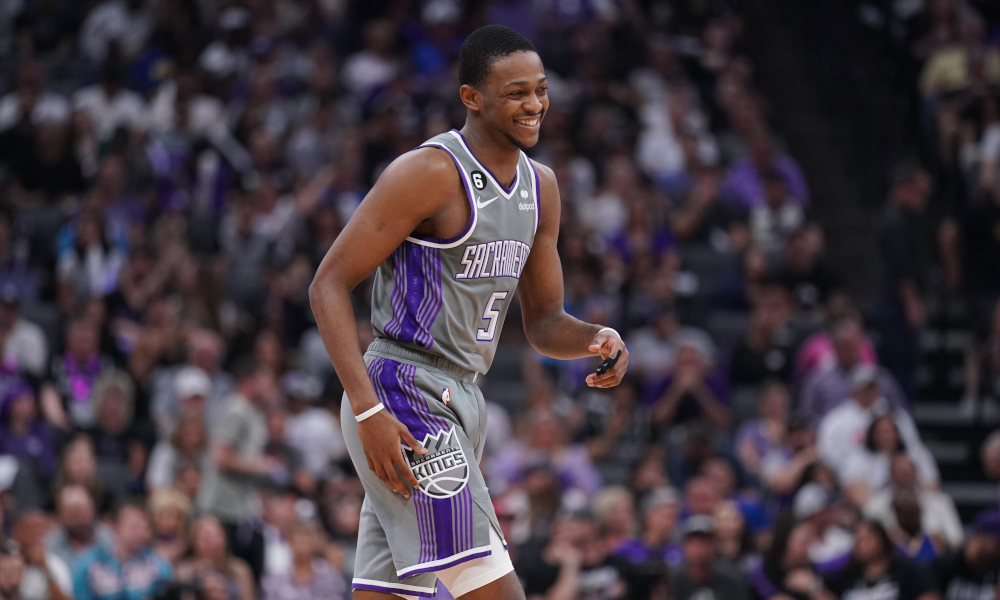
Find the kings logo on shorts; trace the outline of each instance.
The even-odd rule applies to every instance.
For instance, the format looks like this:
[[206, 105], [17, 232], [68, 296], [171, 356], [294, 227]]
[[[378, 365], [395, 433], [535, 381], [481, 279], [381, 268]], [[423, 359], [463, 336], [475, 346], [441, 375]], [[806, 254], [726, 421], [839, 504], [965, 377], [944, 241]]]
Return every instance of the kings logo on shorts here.
[[420, 488], [424, 493], [433, 498], [448, 498], [457, 494], [466, 486], [469, 476], [469, 466], [463, 450], [457, 437], [454, 424], [448, 431], [441, 430], [435, 435], [427, 433], [421, 445], [428, 450], [427, 454], [421, 455], [409, 448], [405, 448], [407, 458], [411, 469], [418, 480]]

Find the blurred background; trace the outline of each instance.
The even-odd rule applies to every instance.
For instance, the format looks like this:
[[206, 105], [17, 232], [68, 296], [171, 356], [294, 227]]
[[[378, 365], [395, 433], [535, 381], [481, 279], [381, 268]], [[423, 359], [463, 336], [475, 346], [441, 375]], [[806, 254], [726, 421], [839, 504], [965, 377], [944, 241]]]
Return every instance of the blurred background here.
[[[533, 41], [546, 65], [552, 101], [531, 157], [556, 171], [563, 203], [560, 242], [568, 313], [619, 330], [631, 350], [630, 374], [619, 388], [599, 392], [582, 384], [596, 361], [549, 361], [527, 346], [514, 302], [491, 373], [480, 379], [490, 412], [483, 471], [527, 597], [549, 600], [718, 599], [988, 600], [997, 597], [1000, 561], [1000, 401], [1000, 4], [991, 0], [240, 0], [3, 0], [0, 11], [0, 599], [326, 600], [349, 597], [363, 491], [339, 435], [340, 388], [310, 313], [306, 290], [322, 257], [387, 164], [426, 139], [465, 123], [457, 92], [457, 54], [466, 34], [486, 23], [508, 24]], [[369, 280], [352, 295], [362, 345], [371, 342]]]

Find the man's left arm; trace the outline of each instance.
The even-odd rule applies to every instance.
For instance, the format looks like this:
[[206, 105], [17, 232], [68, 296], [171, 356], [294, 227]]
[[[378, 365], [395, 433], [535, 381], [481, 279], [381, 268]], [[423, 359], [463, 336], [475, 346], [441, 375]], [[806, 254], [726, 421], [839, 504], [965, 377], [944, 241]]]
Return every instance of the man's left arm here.
[[539, 222], [533, 245], [518, 286], [518, 293], [522, 309], [525, 334], [530, 344], [541, 354], [554, 358], [567, 360], [599, 355], [603, 358], [616, 355], [620, 349], [622, 355], [615, 366], [603, 375], [588, 374], [587, 383], [590, 387], [612, 388], [621, 381], [627, 369], [629, 355], [624, 343], [617, 333], [600, 325], [586, 323], [567, 314], [564, 309], [564, 294], [563, 275], [557, 249], [561, 204], [555, 174], [547, 167], [534, 162], [539, 177]]

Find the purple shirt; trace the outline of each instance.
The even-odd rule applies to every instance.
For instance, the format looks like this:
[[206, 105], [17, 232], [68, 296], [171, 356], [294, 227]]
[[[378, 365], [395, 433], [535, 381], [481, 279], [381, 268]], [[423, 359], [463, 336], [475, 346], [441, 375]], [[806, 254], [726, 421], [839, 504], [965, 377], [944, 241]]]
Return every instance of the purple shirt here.
[[682, 548], [678, 543], [670, 542], [660, 547], [651, 547], [647, 545], [639, 538], [632, 538], [622, 543], [613, 553], [616, 556], [637, 564], [652, 560], [662, 560], [670, 566], [679, 566], [684, 560]]
[[12, 455], [19, 458], [27, 458], [34, 459], [44, 475], [51, 475], [55, 469], [55, 453], [54, 442], [48, 425], [42, 420], [38, 419], [32, 425], [24, 437], [18, 437], [14, 435], [6, 424], [0, 428], [0, 455]]
[[[705, 377], [704, 382], [723, 406], [729, 407], [730, 401], [728, 380], [723, 374], [717, 371], [712, 371]], [[674, 378], [672, 374], [665, 377], [651, 380], [646, 386], [643, 393], [643, 404], [650, 406], [655, 405], [662, 396], [672, 385]], [[678, 408], [673, 419], [673, 423], [682, 423], [703, 416], [700, 404], [688, 394], [680, 400]]]
[[[847, 373], [838, 365], [827, 370], [813, 373], [805, 382], [799, 401], [799, 416], [815, 429], [826, 414], [851, 398], [851, 391]], [[900, 387], [890, 373], [884, 367], [879, 367], [877, 378], [881, 394], [888, 402], [892, 410], [908, 410], [908, 402]]]
[[[756, 167], [750, 158], [743, 158], [733, 163], [728, 171], [722, 187], [723, 196], [733, 203], [746, 208], [752, 208], [765, 205], [765, 198], [764, 187]], [[796, 204], [804, 206], [809, 203], [809, 192], [805, 178], [798, 164], [790, 157], [786, 155], [776, 155], [771, 166], [784, 177], [789, 197]]]

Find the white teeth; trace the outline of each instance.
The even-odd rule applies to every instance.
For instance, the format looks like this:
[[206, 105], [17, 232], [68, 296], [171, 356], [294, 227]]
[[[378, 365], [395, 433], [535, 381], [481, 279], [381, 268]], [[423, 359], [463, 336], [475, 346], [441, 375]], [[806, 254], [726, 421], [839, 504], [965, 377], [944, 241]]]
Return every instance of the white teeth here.
[[537, 117], [532, 119], [515, 119], [515, 122], [527, 126], [535, 126], [538, 121]]

